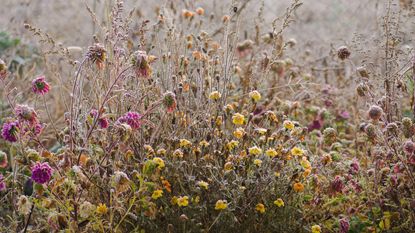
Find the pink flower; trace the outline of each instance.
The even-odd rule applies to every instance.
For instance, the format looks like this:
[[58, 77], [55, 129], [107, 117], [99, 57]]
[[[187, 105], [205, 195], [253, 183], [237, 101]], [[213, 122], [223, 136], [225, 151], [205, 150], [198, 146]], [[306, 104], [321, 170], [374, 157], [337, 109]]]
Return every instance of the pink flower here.
[[49, 165], [47, 162], [41, 163], [37, 162], [32, 168], [32, 177], [31, 175], [32, 180], [36, 182], [36, 183], [43, 184], [48, 182], [51, 178], [53, 171], [53, 170]]
[[142, 123], [141, 121], [142, 115], [136, 112], [128, 112], [123, 116], [118, 119], [119, 124], [120, 123], [125, 123], [129, 125], [132, 129], [138, 129], [140, 128]]
[[38, 77], [32, 81], [32, 89], [36, 94], [43, 95], [49, 92], [50, 88], [50, 85], [45, 81], [45, 77], [44, 76], [40, 76]]
[[11, 122], [7, 122], [3, 124], [3, 126], [1, 134], [4, 140], [11, 142], [16, 142], [17, 140], [19, 128], [19, 124], [18, 121], [15, 121]]
[[[98, 120], [98, 122], [99, 126], [103, 129], [108, 128], [109, 124], [109, 122], [107, 118], [101, 116]], [[92, 109], [90, 113], [90, 115], [92, 118], [96, 118], [98, 115], [98, 111], [96, 109]]]
[[0, 176], [0, 192], [5, 190], [6, 188], [6, 186], [3, 175], [1, 173]]

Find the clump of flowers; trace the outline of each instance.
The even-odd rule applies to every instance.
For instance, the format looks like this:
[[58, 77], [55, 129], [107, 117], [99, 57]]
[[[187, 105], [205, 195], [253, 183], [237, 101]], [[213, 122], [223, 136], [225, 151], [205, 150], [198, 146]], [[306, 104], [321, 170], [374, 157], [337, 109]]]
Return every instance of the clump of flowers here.
[[42, 184], [44, 184], [48, 182], [51, 178], [53, 173], [53, 169], [51, 168], [47, 162], [42, 162], [44, 163], [37, 162], [31, 169], [32, 172], [31, 179], [37, 183]]
[[32, 81], [32, 88], [33, 92], [40, 95], [44, 95], [48, 93], [50, 89], [50, 86], [46, 80], [45, 76], [40, 76], [36, 78]]
[[131, 112], [128, 112], [124, 115], [119, 118], [118, 121], [120, 123], [125, 123], [129, 125], [132, 129], [138, 129], [141, 127], [142, 123], [141, 118], [142, 120], [142, 115], [136, 112], [129, 111]]

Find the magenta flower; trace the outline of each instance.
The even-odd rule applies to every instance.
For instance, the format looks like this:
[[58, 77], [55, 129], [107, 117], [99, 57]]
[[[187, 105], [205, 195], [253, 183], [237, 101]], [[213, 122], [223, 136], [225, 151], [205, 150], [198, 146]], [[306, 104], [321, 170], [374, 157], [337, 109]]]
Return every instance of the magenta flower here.
[[6, 186], [3, 175], [1, 173], [0, 176], [0, 192], [5, 190], [6, 188]]
[[[98, 120], [98, 123], [100, 127], [104, 129], [109, 127], [109, 122], [107, 118], [101, 116]], [[98, 111], [96, 109], [92, 109], [90, 112], [90, 116], [93, 118], [97, 117], [98, 115]]]
[[125, 123], [129, 125], [132, 129], [138, 129], [140, 128], [142, 123], [141, 121], [142, 115], [136, 112], [128, 112], [123, 116], [118, 119], [119, 124], [120, 123]]
[[32, 81], [32, 89], [36, 94], [43, 95], [49, 92], [50, 88], [50, 85], [45, 81], [45, 77], [44, 76], [40, 76], [38, 77]]
[[16, 142], [17, 140], [19, 128], [19, 124], [18, 121], [14, 121], [12, 122], [7, 122], [3, 124], [1, 135], [4, 140], [11, 142]]
[[14, 110], [14, 112], [17, 118], [21, 121], [26, 121], [30, 123], [31, 124], [35, 124], [37, 121], [38, 123], [37, 114], [34, 109], [26, 105], [17, 105]]
[[340, 226], [340, 233], [347, 233], [349, 231], [350, 225], [348, 220], [344, 218], [343, 218], [339, 220]]
[[337, 192], [341, 193], [342, 192], [344, 187], [344, 183], [343, 182], [339, 176], [336, 176], [334, 180], [330, 183], [330, 185], [332, 192], [336, 193]]
[[49, 165], [47, 162], [41, 163], [38, 162], [31, 168], [32, 172], [32, 177], [31, 175], [32, 180], [36, 182], [36, 183], [43, 184], [48, 182], [51, 178], [53, 171], [53, 170]]

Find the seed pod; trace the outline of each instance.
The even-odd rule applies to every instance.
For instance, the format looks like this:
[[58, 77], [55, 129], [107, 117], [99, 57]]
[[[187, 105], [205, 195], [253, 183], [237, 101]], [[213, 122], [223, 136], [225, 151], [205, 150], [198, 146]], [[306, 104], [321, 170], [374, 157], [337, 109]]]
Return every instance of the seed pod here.
[[374, 121], [378, 121], [382, 116], [383, 112], [382, 108], [376, 105], [372, 105], [369, 110], [368, 113], [369, 117]]
[[359, 74], [361, 77], [368, 78], [369, 76], [367, 69], [363, 66], [361, 66], [356, 69], [356, 70]]

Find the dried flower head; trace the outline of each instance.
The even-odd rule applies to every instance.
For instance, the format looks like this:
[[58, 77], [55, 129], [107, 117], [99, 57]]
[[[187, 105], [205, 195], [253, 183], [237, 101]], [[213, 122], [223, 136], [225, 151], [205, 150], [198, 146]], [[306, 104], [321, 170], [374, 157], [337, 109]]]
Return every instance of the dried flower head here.
[[40, 76], [36, 78], [32, 81], [32, 89], [36, 94], [43, 95], [49, 92], [50, 88], [50, 85], [46, 82], [45, 77], [46, 76]]
[[6, 153], [0, 150], [0, 168], [6, 168], [8, 164], [8, 158]]
[[132, 64], [135, 72], [138, 77], [146, 77], [146, 78], [150, 76], [152, 72], [152, 69], [151, 69], [149, 57], [145, 51], [137, 50], [139, 51], [134, 52], [131, 59]]
[[348, 58], [351, 54], [349, 50], [346, 46], [342, 46], [338, 48], [337, 53], [338, 57], [342, 60], [344, 60]]
[[37, 114], [34, 109], [26, 105], [17, 105], [14, 110], [14, 113], [19, 120], [24, 122], [25, 121], [31, 123], [29, 124], [34, 124], [38, 122], [37, 115]]
[[168, 113], [172, 113], [176, 108], [177, 105], [176, 98], [175, 94], [173, 92], [167, 91], [163, 96], [163, 103], [166, 108]]
[[375, 121], [378, 121], [382, 116], [383, 112], [382, 108], [376, 105], [372, 105], [369, 110], [368, 113], [368, 114], [370, 118], [371, 119]]
[[104, 63], [106, 58], [106, 50], [104, 46], [99, 43], [95, 43], [94, 45], [88, 47], [88, 51], [86, 55], [86, 56], [91, 62], [96, 64], [98, 68], [102, 69], [104, 67]]

